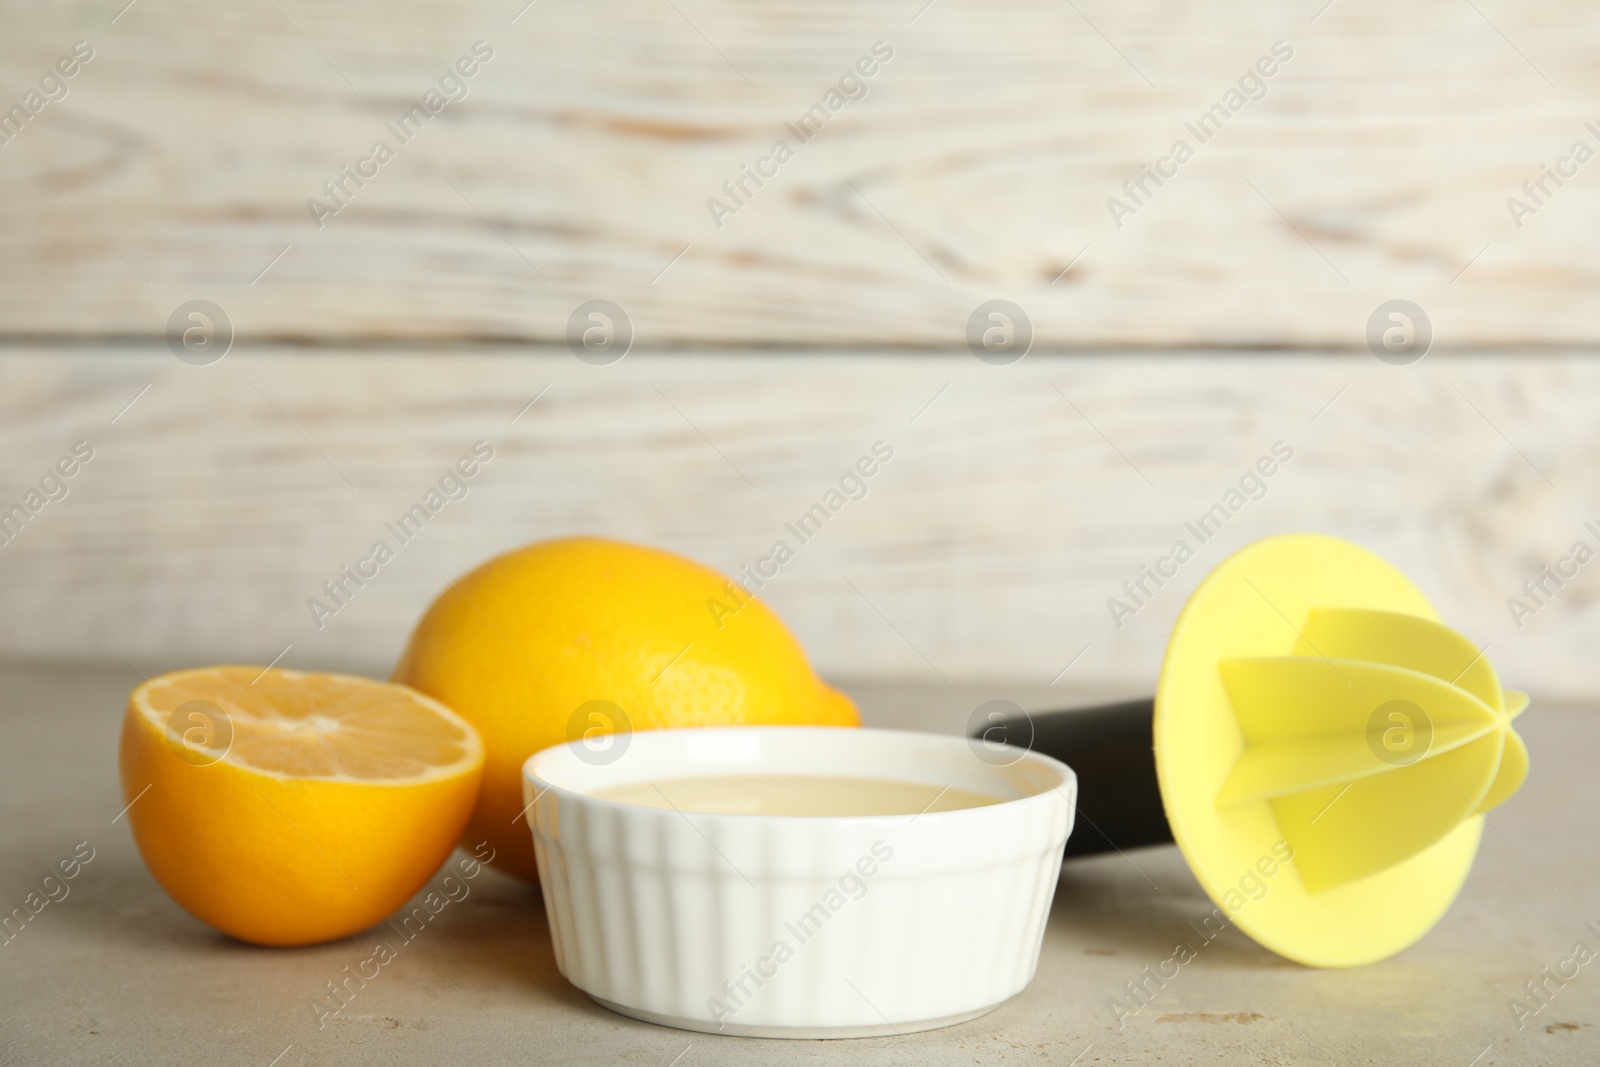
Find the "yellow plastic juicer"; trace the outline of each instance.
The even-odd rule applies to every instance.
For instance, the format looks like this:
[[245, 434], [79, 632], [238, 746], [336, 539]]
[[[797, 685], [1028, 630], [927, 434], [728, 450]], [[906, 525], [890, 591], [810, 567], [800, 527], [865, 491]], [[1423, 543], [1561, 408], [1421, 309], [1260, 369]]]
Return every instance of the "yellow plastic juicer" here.
[[[1529, 703], [1525, 694], [1504, 690], [1483, 648], [1442, 624], [1429, 601], [1406, 577], [1373, 553], [1335, 537], [1294, 533], [1257, 542], [1222, 562], [1197, 588], [1174, 626], [1153, 703], [1045, 715], [1011, 723], [1008, 740], [1062, 759], [1078, 771], [1083, 828], [1068, 853], [1153, 843], [1170, 832], [1208, 896], [1249, 936], [1283, 956], [1313, 966], [1347, 967], [1383, 960], [1416, 942], [1439, 920], [1454, 900], [1474, 860], [1486, 813], [1514, 793], [1528, 775], [1529, 755], [1511, 722]], [[1159, 810], [1148, 784], [1159, 786]]]

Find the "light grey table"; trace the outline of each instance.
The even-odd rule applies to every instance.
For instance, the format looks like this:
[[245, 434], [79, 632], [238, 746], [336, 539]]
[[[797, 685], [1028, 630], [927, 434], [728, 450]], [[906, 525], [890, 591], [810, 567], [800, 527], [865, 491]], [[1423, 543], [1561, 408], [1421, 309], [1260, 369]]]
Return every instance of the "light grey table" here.
[[[1072, 862], [1063, 872], [1035, 981], [1025, 992], [986, 1017], [953, 1028], [895, 1038], [826, 1042], [763, 1041], [680, 1032], [621, 1018], [593, 1004], [558, 976], [538, 892], [491, 872], [479, 877], [469, 897], [445, 911], [320, 1030], [312, 1006], [330, 980], [371, 953], [370, 935], [308, 949], [268, 950], [236, 943], [210, 931], [171, 902], [144, 870], [123, 818], [115, 765], [116, 737], [132, 675], [126, 668], [0, 666], [0, 906], [18, 907], [47, 871], [83, 841], [95, 852], [62, 899], [47, 905], [0, 952], [0, 1064], [232, 1064], [285, 1067], [321, 1064], [633, 1064], [656, 1067], [777, 1063], [856, 1064], [1436, 1064], [1445, 1067], [1600, 1063], [1600, 962], [1586, 965], [1568, 983], [1549, 982], [1549, 1003], [1520, 1027], [1507, 1003], [1584, 941], [1600, 950], [1585, 922], [1600, 922], [1599, 722], [1591, 710], [1539, 705], [1518, 721], [1533, 753], [1533, 774], [1522, 792], [1494, 815], [1477, 865], [1454, 909], [1428, 937], [1398, 958], [1358, 971], [1316, 971], [1281, 960], [1231, 929], [1209, 945], [1139, 1013], [1118, 1026], [1110, 1001], [1147, 966], [1162, 961], [1211, 907], [1171, 846]], [[1060, 693], [993, 688], [890, 686], [850, 686], [873, 724], [956, 731], [979, 701], [1004, 695], [1032, 709], [1066, 702]]]

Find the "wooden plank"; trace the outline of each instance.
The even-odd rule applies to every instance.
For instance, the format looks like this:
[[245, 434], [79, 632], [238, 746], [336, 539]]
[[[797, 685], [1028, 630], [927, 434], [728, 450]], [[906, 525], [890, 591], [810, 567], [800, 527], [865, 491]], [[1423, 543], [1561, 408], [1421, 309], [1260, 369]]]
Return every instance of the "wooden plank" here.
[[[1403, 296], [1428, 309], [1442, 346], [1595, 344], [1593, 231], [1600, 218], [1600, 182], [1586, 165], [1516, 226], [1506, 202], [1581, 139], [1593, 150], [1600, 16], [1572, 0], [1544, 5], [1283, 3], [1278, 0], [971, 4], [953, 0], [776, 5], [638, 0], [601, 5], [508, 1], [230, 4], [97, 0], [90, 6], [5, 4], [4, 102], [17, 101], [80, 38], [96, 55], [0, 152], [0, 334], [158, 337], [175, 306], [197, 296], [221, 302], [246, 338], [559, 338], [578, 303], [603, 296], [627, 308], [642, 344], [961, 346], [966, 320], [979, 301], [1004, 296], [1029, 311], [1041, 346], [1361, 346], [1365, 321], [1378, 303]], [[387, 129], [481, 39], [495, 52], [453, 101], [404, 145]], [[1204, 144], [1188, 128], [1281, 40], [1294, 55]], [[894, 54], [806, 144], [788, 129], [881, 40]], [[382, 138], [397, 152], [320, 230], [305, 205]], [[1107, 201], [1182, 138], [1196, 155], [1117, 227]], [[783, 139], [796, 154], [717, 226], [706, 203]]]
[[[1237, 355], [1030, 357], [1010, 367], [916, 353], [653, 355], [592, 367], [560, 349], [509, 355], [458, 349], [402, 354], [242, 348], [209, 368], [183, 365], [164, 350], [9, 348], [0, 362], [0, 508], [9, 508], [81, 439], [95, 455], [0, 553], [7, 607], [0, 614], [0, 656], [129, 659], [148, 672], [176, 663], [270, 660], [291, 644], [285, 663], [388, 666], [427, 602], [451, 579], [493, 554], [535, 539], [590, 532], [665, 546], [731, 573], [758, 562], [780, 538], [797, 551], [761, 593], [794, 628], [822, 670], [837, 676], [967, 682], [999, 678], [1130, 693], [1150, 688], [1175, 614], [1203, 573], [1239, 545], [1283, 530], [1321, 530], [1365, 543], [1411, 573], [1453, 625], [1490, 650], [1507, 683], [1541, 693], [1594, 694], [1596, 564], [1586, 566], [1518, 628], [1507, 600], [1581, 538], [1594, 548], [1600, 483], [1599, 364], [1557, 356], [1437, 358], [1399, 369], [1370, 358]], [[481, 439], [495, 450], [465, 499], [452, 502], [349, 605], [317, 630], [306, 604]], [[1164, 553], [1278, 441], [1294, 452], [1194, 559], [1119, 628], [1106, 602]], [[881, 440], [894, 456], [803, 545], [787, 530]]]

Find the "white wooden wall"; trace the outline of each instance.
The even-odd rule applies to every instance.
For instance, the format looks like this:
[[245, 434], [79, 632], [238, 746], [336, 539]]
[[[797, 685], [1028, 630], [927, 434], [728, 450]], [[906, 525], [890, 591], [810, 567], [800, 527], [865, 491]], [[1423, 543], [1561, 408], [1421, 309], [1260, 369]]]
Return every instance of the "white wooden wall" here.
[[[0, 145], [0, 509], [14, 504], [77, 439], [92, 441], [96, 458], [1, 551], [0, 656], [129, 658], [143, 670], [217, 659], [383, 666], [440, 584], [490, 554], [536, 538], [588, 531], [662, 544], [728, 570], [755, 560], [876, 439], [892, 442], [896, 458], [765, 591], [830, 674], [1147, 689], [1183, 593], [1229, 548], [1282, 529], [1320, 529], [1358, 539], [1404, 565], [1519, 686], [1592, 697], [1595, 577], [1586, 569], [1518, 630], [1505, 601], [1598, 521], [1595, 345], [1600, 162], [1572, 168], [1575, 141], [1600, 151], [1600, 14], [1575, 2], [1283, 0], [742, 3], [725, 0], [357, 0], [332, 6], [303, 1], [94, 0], [45, 6], [0, 0], [0, 109], [20, 101], [81, 40], [94, 57]], [[498, 449], [481, 480], [322, 632], [312, 628], [304, 601], [478, 438]], [[1279, 438], [1296, 457], [1180, 578], [1119, 631], [1104, 603]], [[634, 320], [635, 351], [610, 368], [579, 363], [560, 343], [573, 308], [596, 297], [616, 301]], [[996, 297], [1024, 306], [1038, 332], [1033, 353], [1011, 368], [980, 364], [962, 342], [973, 307]], [[175, 307], [201, 297], [225, 308], [239, 342], [215, 367], [180, 364], [162, 340]], [[1378, 363], [1362, 341], [1373, 308], [1400, 297], [1427, 309], [1435, 351], [1411, 368]], [[467, 88], [403, 146], [388, 128], [479, 40], [494, 50]], [[786, 129], [880, 41], [894, 53], [808, 144]], [[398, 152], [319, 229], [305, 203], [382, 137]], [[1267, 89], [1202, 145], [1187, 127], [1282, 41]], [[1118, 227], [1106, 202], [1182, 137], [1196, 155]], [[782, 138], [797, 152], [718, 227], [705, 203]], [[1519, 221], [1506, 205], [1545, 164], [1567, 168]]]
[[[1585, 522], [1600, 519], [1600, 365], [1569, 357], [1431, 358], [1411, 367], [1323, 357], [1032, 356], [1009, 368], [931, 354], [632, 356], [608, 368], [585, 365], [563, 350], [413, 353], [238, 351], [212, 367], [187, 367], [165, 352], [88, 349], [67, 355], [15, 349], [0, 360], [0, 504], [8, 505], [76, 440], [90, 440], [96, 456], [0, 553], [0, 646], [9, 656], [129, 658], [146, 672], [177, 662], [268, 661], [292, 643], [285, 663], [388, 666], [420, 612], [446, 581], [495, 553], [537, 538], [589, 532], [659, 544], [731, 572], [760, 558], [857, 458], [883, 439], [895, 455], [763, 591], [826, 672], [839, 676], [1051, 683], [1082, 652], [1058, 688], [1148, 690], [1172, 619], [1201, 574], [1235, 547], [1274, 532], [1313, 528], [1357, 539], [1409, 571], [1456, 627], [1483, 644], [1510, 684], [1545, 693], [1592, 694], [1600, 563], [1590, 564], [1519, 630], [1505, 601], [1580, 537], [1600, 548]], [[479, 439], [496, 450], [464, 500], [451, 504], [319, 633], [304, 604]], [[1295, 453], [1192, 563], [1119, 631], [1104, 603], [1281, 439]]]

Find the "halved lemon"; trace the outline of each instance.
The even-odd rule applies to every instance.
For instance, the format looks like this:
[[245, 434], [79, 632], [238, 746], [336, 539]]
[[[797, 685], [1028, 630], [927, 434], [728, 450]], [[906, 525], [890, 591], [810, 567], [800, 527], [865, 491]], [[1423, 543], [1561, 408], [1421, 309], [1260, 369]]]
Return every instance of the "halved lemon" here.
[[484, 764], [483, 747], [474, 729], [444, 704], [404, 686], [349, 676], [241, 666], [221, 666], [175, 672], [150, 680], [133, 691], [121, 736], [120, 769], [127, 814], [140, 852], [154, 877], [178, 903], [198, 918], [232, 937], [264, 945], [300, 945], [341, 938], [380, 922], [414, 894], [449, 856], [471, 814]]

